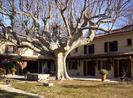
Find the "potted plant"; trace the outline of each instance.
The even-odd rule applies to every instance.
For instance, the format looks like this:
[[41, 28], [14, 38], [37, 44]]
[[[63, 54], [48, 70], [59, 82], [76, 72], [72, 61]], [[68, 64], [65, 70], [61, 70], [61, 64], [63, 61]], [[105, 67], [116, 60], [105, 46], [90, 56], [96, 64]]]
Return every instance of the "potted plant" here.
[[0, 76], [3, 75], [5, 75], [5, 69], [4, 68], [0, 68]]
[[16, 71], [17, 71], [16, 68], [13, 67], [11, 70], [12, 71], [12, 75], [15, 75]]
[[99, 73], [100, 73], [101, 77], [101, 80], [104, 81], [105, 81], [106, 78], [109, 73], [108, 70], [104, 69], [101, 69]]
[[11, 71], [13, 70], [11, 70], [13, 66], [13, 62], [8, 60], [6, 60], [3, 62], [3, 66], [4, 65], [7, 72], [6, 74], [11, 74]]

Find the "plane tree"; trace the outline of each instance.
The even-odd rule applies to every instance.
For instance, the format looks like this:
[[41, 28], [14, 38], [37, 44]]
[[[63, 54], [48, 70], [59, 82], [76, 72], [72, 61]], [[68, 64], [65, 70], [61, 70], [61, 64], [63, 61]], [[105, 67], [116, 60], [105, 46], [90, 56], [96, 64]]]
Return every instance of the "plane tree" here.
[[[123, 10], [125, 10], [126, 5], [131, 1], [129, 0], [0, 0], [0, 12], [3, 18], [2, 19], [0, 23], [1, 29], [2, 27], [2, 31], [0, 34], [1, 40], [8, 41], [12, 42], [15, 45], [19, 48], [24, 48], [26, 47], [31, 49], [44, 56], [51, 56], [54, 60], [56, 64], [57, 68], [57, 73], [56, 75], [58, 80], [66, 79], [70, 79], [69, 75], [67, 73], [66, 64], [66, 60], [67, 56], [72, 50], [76, 48], [90, 43], [93, 39], [94, 38], [97, 31], [108, 32], [113, 26], [117, 20], [122, 14], [121, 14]], [[107, 24], [111, 28], [109, 29], [106, 28]]]

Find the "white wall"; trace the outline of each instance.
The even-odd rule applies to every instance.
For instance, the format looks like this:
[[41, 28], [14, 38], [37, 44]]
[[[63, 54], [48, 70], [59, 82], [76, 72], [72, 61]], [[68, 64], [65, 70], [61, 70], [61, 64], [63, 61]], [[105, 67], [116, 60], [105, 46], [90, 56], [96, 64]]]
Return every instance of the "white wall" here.
[[[104, 51], [104, 42], [109, 42], [117, 40], [118, 44], [118, 51], [113, 53], [125, 53], [132, 52], [133, 54], [133, 32], [126, 32], [124, 33], [112, 34], [105, 36], [95, 37], [94, 40], [89, 44], [94, 44], [95, 46], [95, 54], [106, 54]], [[75, 51], [72, 51], [70, 54], [70, 56], [83, 56], [84, 54], [84, 48], [83, 46], [78, 48], [78, 52], [76, 54]], [[113, 78], [114, 76], [114, 69], [112, 65], [111, 68], [111, 69], [109, 73], [109, 78]], [[81, 65], [79, 66], [81, 66], [80, 69], [77, 70], [80, 71], [82, 77], [83, 75], [83, 60], [80, 60]], [[127, 39], [132, 39], [132, 46], [127, 46]], [[95, 69], [96, 75], [96, 77], [99, 77], [99, 72], [97, 67], [98, 67], [97, 65]], [[133, 79], [133, 63], [131, 66], [131, 76]], [[71, 73], [72, 75], [72, 72]]]
[[[20, 55], [25, 56], [35, 56], [33, 54], [33, 50], [27, 48], [24, 48], [19, 50], [20, 51]], [[12, 43], [8, 42], [1, 42], [0, 45], [0, 54], [5, 54], [5, 51], [6, 45], [14, 45]], [[12, 54], [16, 54], [14, 53], [9, 53]]]
[[[104, 42], [108, 42], [117, 40], [118, 42], [118, 49], [117, 53], [129, 52], [133, 52], [133, 32], [126, 32], [124, 33], [112, 34], [104, 36], [96, 37], [94, 39], [90, 44], [95, 44], [95, 54], [105, 54], [104, 49]], [[69, 54], [72, 56], [77, 56], [84, 55], [84, 47], [82, 46], [78, 48], [78, 52], [76, 54], [75, 51], [73, 51]], [[132, 39], [132, 46], [127, 46], [127, 39], [130, 39], [128, 38]]]

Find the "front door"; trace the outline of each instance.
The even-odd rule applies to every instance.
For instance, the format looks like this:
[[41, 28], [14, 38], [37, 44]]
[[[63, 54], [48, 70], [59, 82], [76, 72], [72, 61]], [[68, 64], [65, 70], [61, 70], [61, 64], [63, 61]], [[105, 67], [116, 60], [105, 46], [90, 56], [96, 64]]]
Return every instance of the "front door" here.
[[85, 77], [86, 75], [95, 76], [95, 68], [96, 62], [94, 61], [84, 61], [84, 68], [83, 69]]

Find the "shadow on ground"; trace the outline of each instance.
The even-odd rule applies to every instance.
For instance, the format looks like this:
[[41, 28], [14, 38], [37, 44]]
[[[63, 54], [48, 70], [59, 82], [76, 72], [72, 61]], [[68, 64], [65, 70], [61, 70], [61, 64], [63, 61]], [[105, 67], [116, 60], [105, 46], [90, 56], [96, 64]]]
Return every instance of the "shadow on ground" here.
[[74, 85], [76, 84], [72, 85], [62, 85], [62, 87], [69, 88], [77, 89], [84, 88], [88, 88], [86, 89], [91, 88], [101, 88], [110, 87], [119, 88], [123, 88], [123, 86], [127, 86], [133, 83], [128, 83], [124, 82], [126, 83], [105, 83], [93, 85]]
[[0, 90], [0, 98], [40, 98], [38, 97], [30, 96], [28, 95], [16, 93], [9, 92], [2, 90]]

